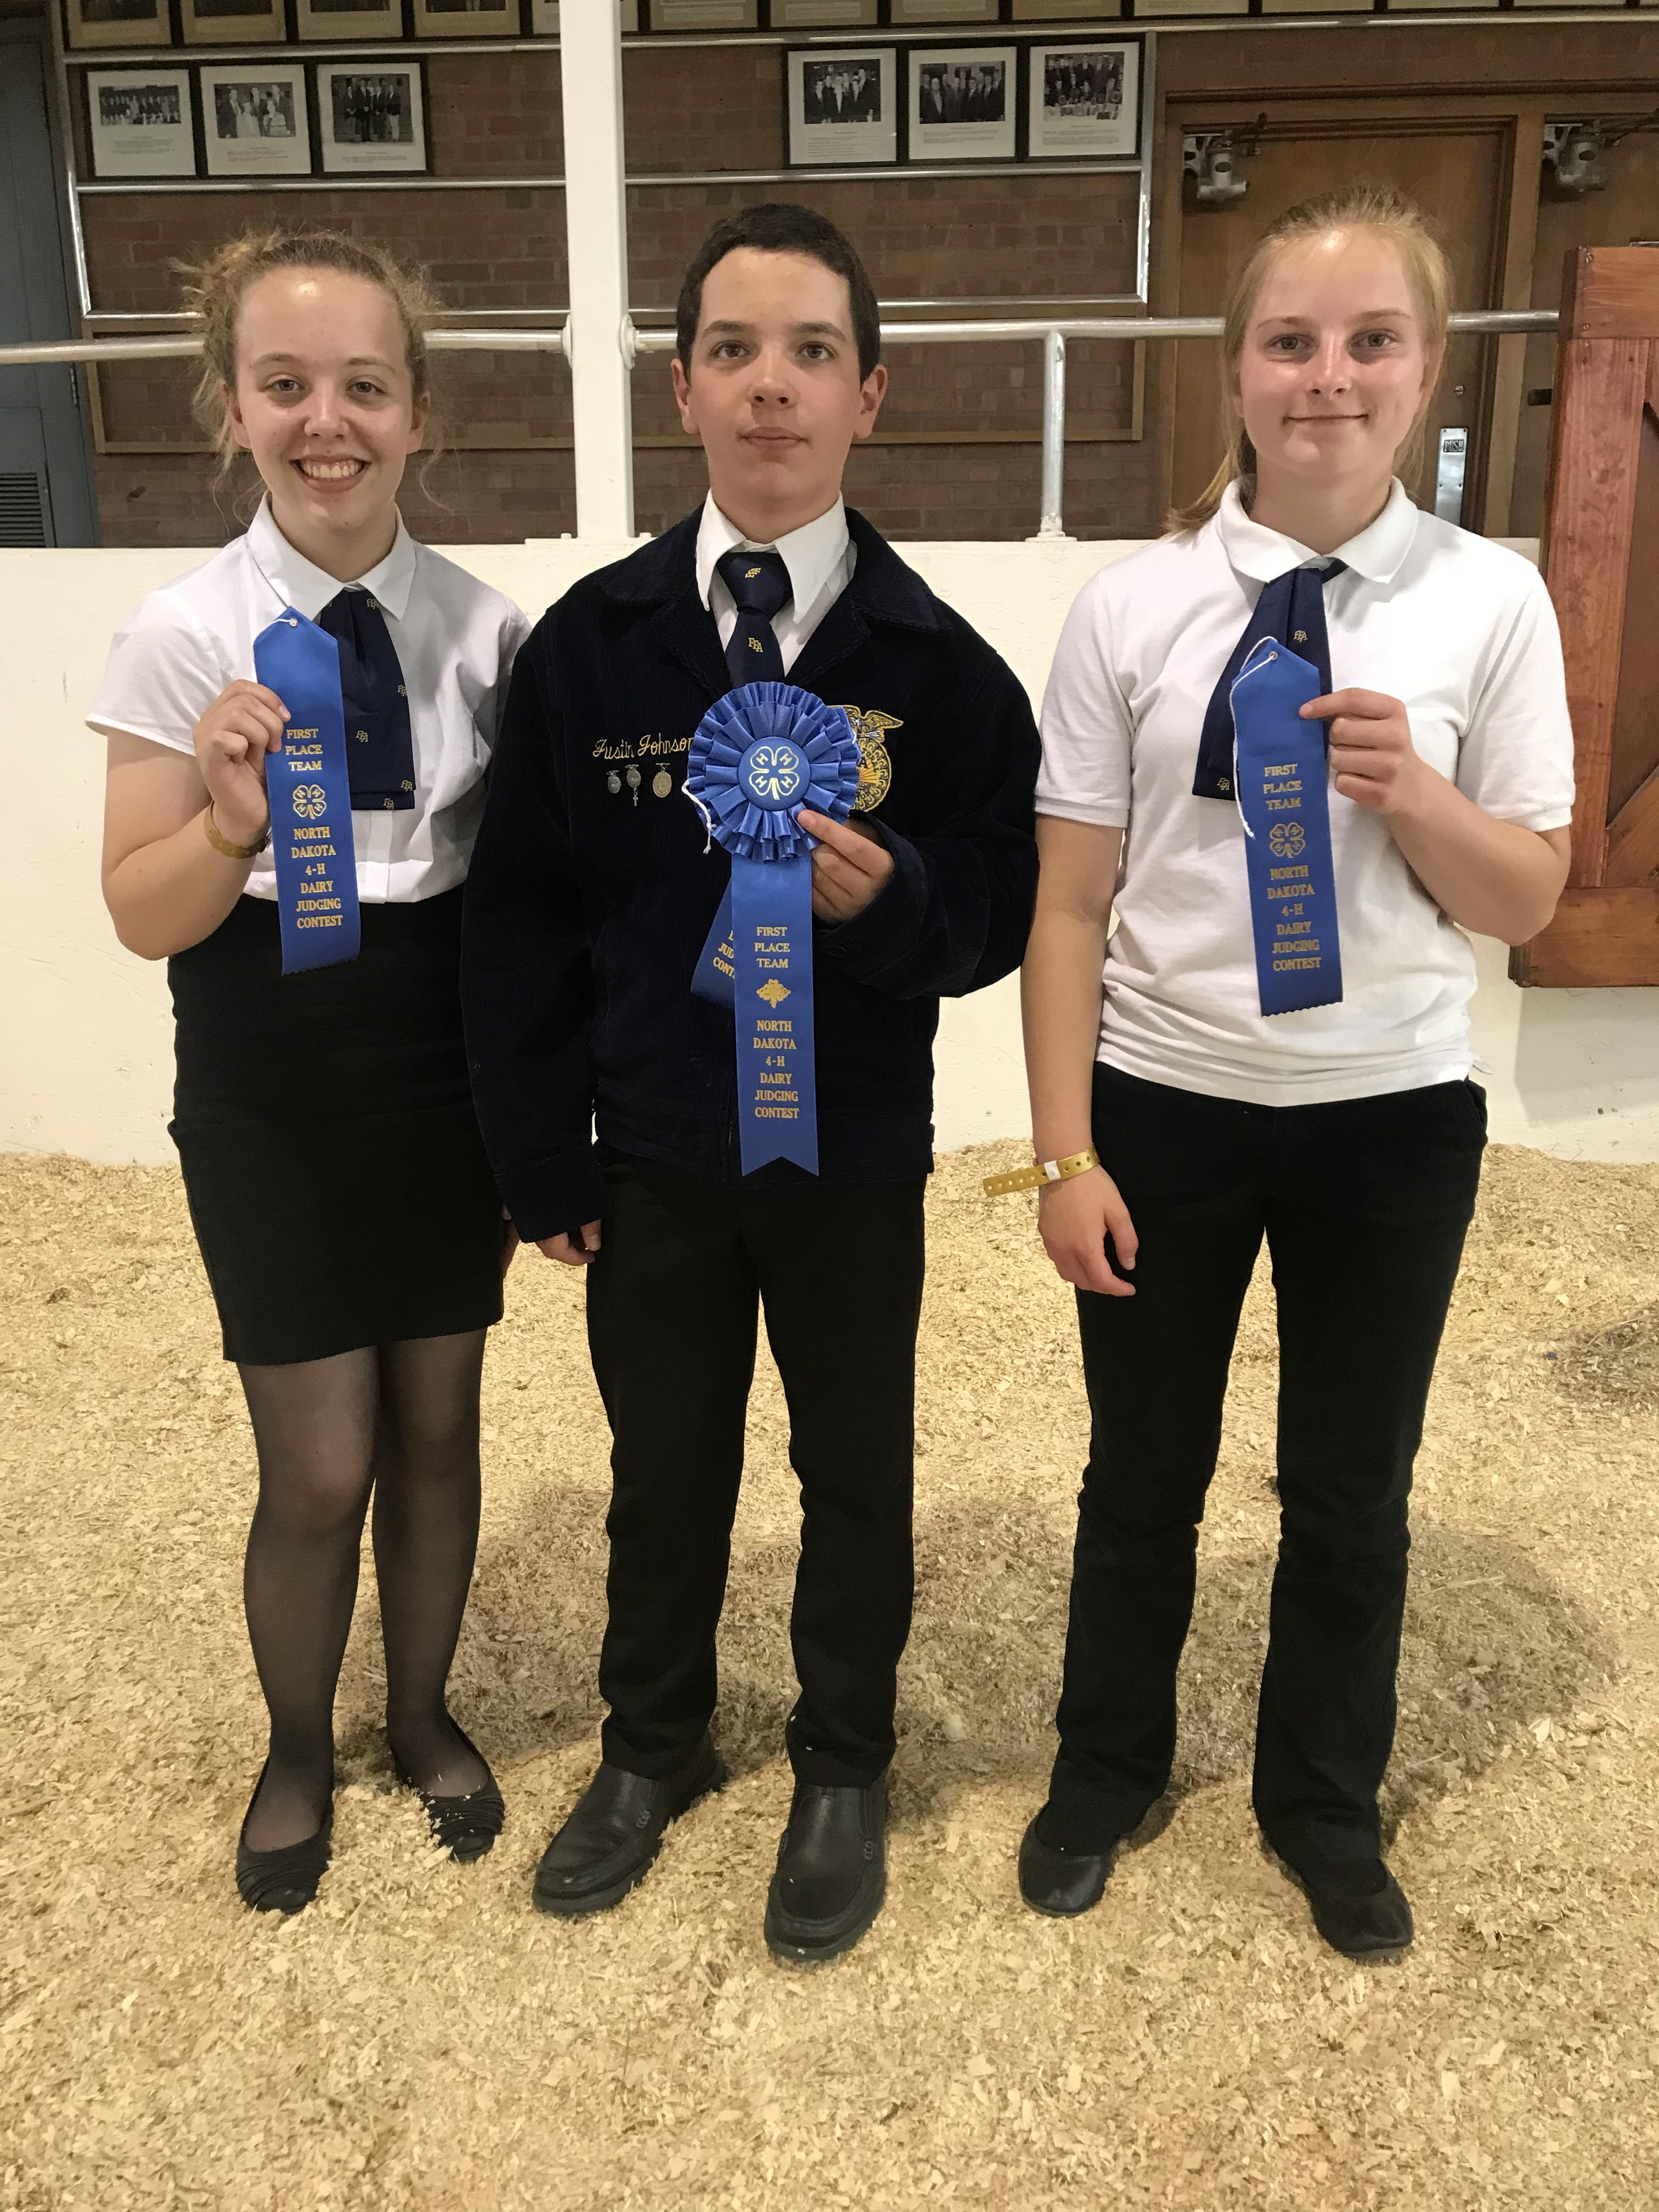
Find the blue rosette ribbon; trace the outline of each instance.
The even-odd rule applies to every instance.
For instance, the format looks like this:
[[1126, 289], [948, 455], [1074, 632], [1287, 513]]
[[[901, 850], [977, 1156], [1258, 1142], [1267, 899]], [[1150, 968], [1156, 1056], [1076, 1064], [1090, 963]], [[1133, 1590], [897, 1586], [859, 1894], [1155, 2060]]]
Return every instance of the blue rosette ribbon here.
[[803, 807], [844, 823], [857, 795], [861, 750], [845, 711], [794, 685], [764, 681], [739, 687], [719, 700], [705, 715], [690, 744], [684, 787], [714, 839], [732, 856], [732, 882], [697, 963], [692, 991], [734, 1012], [741, 1162], [744, 1175], [779, 1158], [817, 1173], [811, 855], [815, 842], [799, 823]]

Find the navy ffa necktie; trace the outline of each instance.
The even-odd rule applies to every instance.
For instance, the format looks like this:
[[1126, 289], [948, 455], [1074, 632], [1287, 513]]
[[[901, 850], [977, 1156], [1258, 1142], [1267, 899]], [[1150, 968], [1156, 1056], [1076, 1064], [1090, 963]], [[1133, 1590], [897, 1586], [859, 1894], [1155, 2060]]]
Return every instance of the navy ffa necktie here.
[[1211, 697], [1206, 711], [1193, 791], [1194, 796], [1233, 799], [1234, 730], [1231, 690], [1253, 647], [1267, 637], [1285, 644], [1318, 670], [1322, 695], [1332, 689], [1323, 586], [1345, 570], [1346, 563], [1330, 560], [1292, 569], [1267, 584]]
[[737, 548], [721, 556], [714, 565], [731, 593], [737, 609], [737, 622], [725, 650], [733, 687], [757, 681], [784, 681], [785, 672], [781, 648], [771, 620], [793, 596], [787, 565], [775, 551]]
[[402, 811], [415, 807], [415, 772], [410, 716], [403, 672], [379, 601], [361, 587], [347, 587], [316, 616], [317, 625], [336, 639], [339, 652], [350, 799], [353, 811]]

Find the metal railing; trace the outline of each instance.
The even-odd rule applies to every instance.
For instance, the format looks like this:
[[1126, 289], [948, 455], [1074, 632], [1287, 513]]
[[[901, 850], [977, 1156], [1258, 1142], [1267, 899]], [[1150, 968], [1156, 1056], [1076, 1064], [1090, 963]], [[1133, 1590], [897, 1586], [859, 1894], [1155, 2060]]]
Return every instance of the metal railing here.
[[[1224, 331], [1221, 318], [1121, 316], [886, 322], [883, 326], [884, 345], [965, 344], [1011, 341], [1041, 343], [1043, 352], [1041, 503], [1038, 537], [1062, 538], [1067, 339], [1125, 342], [1218, 338]], [[182, 333], [0, 345], [0, 368], [190, 357], [201, 352], [201, 337]], [[441, 329], [428, 333], [428, 345], [435, 351], [554, 352], [570, 361], [570, 319], [557, 326], [538, 329]], [[1451, 316], [1453, 333], [1514, 337], [1554, 332], [1559, 319], [1553, 309], [1476, 311]], [[618, 337], [624, 360], [630, 369], [640, 355], [673, 353], [677, 342], [672, 330], [640, 328], [626, 317]]]

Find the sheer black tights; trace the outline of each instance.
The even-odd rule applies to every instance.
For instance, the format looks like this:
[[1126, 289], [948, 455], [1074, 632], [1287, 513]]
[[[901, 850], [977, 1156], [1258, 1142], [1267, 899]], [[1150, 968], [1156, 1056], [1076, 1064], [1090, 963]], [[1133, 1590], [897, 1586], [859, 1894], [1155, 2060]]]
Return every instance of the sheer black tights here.
[[252, 1849], [270, 1850], [318, 1832], [333, 1783], [333, 1702], [356, 1598], [362, 1525], [373, 1495], [373, 1537], [386, 1664], [386, 1723], [393, 1753], [423, 1790], [455, 1796], [480, 1786], [488, 1771], [447, 1714], [444, 1693], [474, 1565], [479, 1516], [478, 1404], [484, 1332], [393, 1343], [297, 1365], [240, 1365], [258, 1459], [259, 1490], [246, 1556], [245, 1603], [254, 1659], [270, 1715], [270, 1759], [246, 1832]]

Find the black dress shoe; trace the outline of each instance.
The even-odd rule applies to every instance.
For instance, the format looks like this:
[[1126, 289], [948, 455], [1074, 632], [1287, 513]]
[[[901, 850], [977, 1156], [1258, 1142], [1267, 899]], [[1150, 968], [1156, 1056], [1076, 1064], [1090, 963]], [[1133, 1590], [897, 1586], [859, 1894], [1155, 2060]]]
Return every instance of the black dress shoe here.
[[1325, 1862], [1317, 1866], [1295, 1867], [1275, 1853], [1288, 1876], [1307, 1896], [1316, 1930], [1337, 1953], [1354, 1960], [1382, 1960], [1401, 1955], [1413, 1943], [1414, 1926], [1409, 1903], [1397, 1881], [1381, 1859]]
[[[471, 1863], [488, 1853], [504, 1827], [504, 1802], [493, 1778], [468, 1794], [441, 1796], [424, 1790], [404, 1768], [394, 1749], [392, 1758], [399, 1783], [419, 1799], [433, 1837], [455, 1863]], [[452, 1718], [457, 1735], [489, 1772], [488, 1763]]]
[[1033, 1911], [1048, 1917], [1075, 1917], [1091, 1909], [1102, 1897], [1112, 1864], [1116, 1838], [1103, 1851], [1069, 1850], [1044, 1841], [1039, 1832], [1042, 1816], [1040, 1812], [1024, 1832], [1018, 1855], [1018, 1885], [1023, 1899]]
[[657, 1857], [665, 1828], [704, 1795], [724, 1785], [726, 1770], [707, 1735], [690, 1759], [672, 1774], [657, 1778], [638, 1776], [605, 1760], [543, 1856], [535, 1877], [533, 1899], [538, 1909], [562, 1917], [580, 1917], [615, 1906], [642, 1878]]
[[866, 1931], [881, 1909], [885, 1893], [884, 1834], [886, 1808], [884, 1778], [867, 1786], [829, 1786], [798, 1781], [769, 1893], [764, 1925], [765, 1942], [775, 1956], [798, 1962], [827, 1960], [848, 1950]]
[[246, 1823], [265, 1776], [263, 1766], [239, 1837], [235, 1868], [236, 1887], [246, 1905], [252, 1911], [295, 1914], [313, 1899], [322, 1876], [330, 1864], [332, 1814], [332, 1797], [319, 1832], [295, 1843], [268, 1850], [252, 1850], [246, 1842]]

